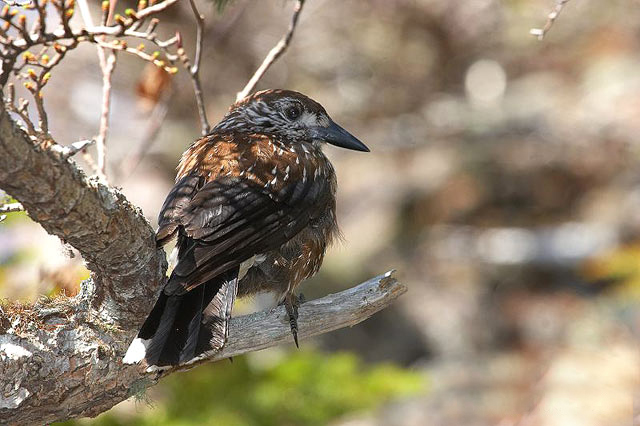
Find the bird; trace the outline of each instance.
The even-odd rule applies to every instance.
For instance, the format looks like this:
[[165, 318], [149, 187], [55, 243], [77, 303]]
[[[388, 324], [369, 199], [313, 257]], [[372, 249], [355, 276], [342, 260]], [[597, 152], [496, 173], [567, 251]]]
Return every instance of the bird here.
[[177, 262], [152, 309], [122, 361], [131, 364], [145, 360], [149, 366], [168, 367], [189, 363], [221, 350], [228, 336], [228, 324], [235, 298], [271, 291], [277, 296], [278, 303], [285, 306], [294, 341], [298, 346], [297, 325], [299, 300], [296, 291], [301, 282], [318, 272], [327, 248], [339, 235], [336, 217], [336, 199], [337, 179], [333, 166], [321, 149], [326, 144], [369, 153], [367, 146], [332, 120], [320, 104], [299, 92], [281, 89], [271, 89], [254, 93], [233, 104], [223, 118], [207, 135], [196, 141], [184, 152], [178, 166], [175, 184], [168, 194], [159, 214], [156, 244], [160, 248], [176, 237]]

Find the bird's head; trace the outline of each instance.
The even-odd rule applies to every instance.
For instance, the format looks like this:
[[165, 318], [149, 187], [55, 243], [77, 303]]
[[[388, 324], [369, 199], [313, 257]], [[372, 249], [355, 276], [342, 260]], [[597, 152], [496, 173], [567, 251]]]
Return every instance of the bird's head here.
[[303, 94], [294, 91], [284, 90], [265, 90], [253, 94], [239, 101], [233, 105], [223, 119], [213, 130], [218, 132], [235, 131], [274, 135], [289, 141], [305, 141], [322, 142], [349, 149], [369, 152], [368, 148], [356, 138], [333, 121], [321, 105]]

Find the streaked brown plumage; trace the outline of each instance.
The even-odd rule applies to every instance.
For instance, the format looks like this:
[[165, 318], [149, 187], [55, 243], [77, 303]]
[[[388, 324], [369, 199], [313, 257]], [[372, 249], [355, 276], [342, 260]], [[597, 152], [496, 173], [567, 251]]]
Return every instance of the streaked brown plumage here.
[[318, 103], [299, 93], [285, 90], [269, 90], [254, 94], [233, 105], [228, 113], [209, 135], [195, 142], [182, 156], [174, 188], [170, 192], [161, 210], [156, 238], [159, 246], [177, 236], [178, 261], [154, 308], [139, 333], [139, 339], [144, 345], [144, 356], [150, 365], [172, 365], [187, 362], [203, 353], [220, 350], [226, 340], [227, 324], [235, 297], [266, 291], [274, 291], [289, 313], [292, 330], [297, 345], [297, 299], [294, 291], [301, 282], [318, 272], [327, 247], [338, 233], [335, 212], [336, 177], [332, 165], [322, 152], [321, 144], [325, 142], [352, 149], [369, 151], [363, 144], [333, 122]]

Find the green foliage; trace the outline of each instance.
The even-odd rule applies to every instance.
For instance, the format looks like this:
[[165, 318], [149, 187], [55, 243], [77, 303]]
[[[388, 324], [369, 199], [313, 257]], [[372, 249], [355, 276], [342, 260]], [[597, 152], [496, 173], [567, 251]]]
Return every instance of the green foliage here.
[[[272, 426], [289, 425], [322, 425], [340, 416], [351, 412], [369, 410], [392, 398], [413, 394], [424, 388], [424, 381], [420, 375], [391, 365], [364, 366], [356, 356], [351, 354], [329, 355], [305, 351], [294, 353], [282, 359], [278, 364], [267, 367], [255, 366], [244, 357], [236, 358], [233, 364], [224, 362], [203, 366], [186, 373], [172, 375], [161, 384], [164, 397], [157, 404], [154, 410], [123, 419], [111, 413], [104, 414], [91, 423], [98, 426], [149, 425], [218, 425], [233, 426], [256, 425]], [[69, 421], [67, 425], [77, 424]]]

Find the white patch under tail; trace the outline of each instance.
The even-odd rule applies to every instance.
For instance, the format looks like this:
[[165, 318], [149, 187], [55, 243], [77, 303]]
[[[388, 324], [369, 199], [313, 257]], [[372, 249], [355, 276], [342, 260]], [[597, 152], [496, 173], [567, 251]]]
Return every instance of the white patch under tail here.
[[141, 362], [145, 358], [146, 354], [146, 350], [151, 339], [145, 340], [136, 337], [132, 342], [129, 347], [123, 359], [123, 364], [137, 364]]

